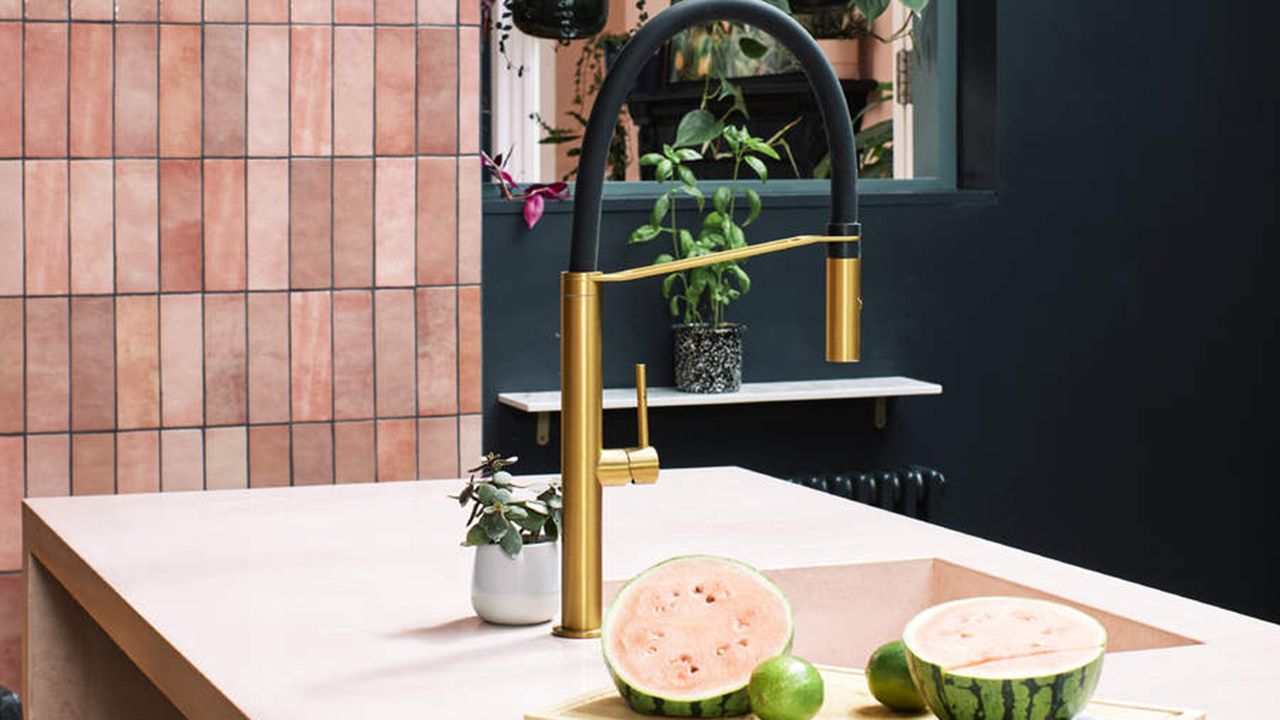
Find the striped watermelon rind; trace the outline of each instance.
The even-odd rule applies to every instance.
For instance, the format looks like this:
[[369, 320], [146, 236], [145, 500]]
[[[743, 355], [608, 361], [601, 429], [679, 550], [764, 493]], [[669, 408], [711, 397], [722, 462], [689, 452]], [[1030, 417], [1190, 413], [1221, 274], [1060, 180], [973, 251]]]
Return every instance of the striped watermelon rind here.
[[[913, 619], [904, 631], [903, 644], [910, 674], [929, 710], [941, 720], [1069, 720], [1085, 710], [1100, 678], [1105, 650], [1105, 642], [1099, 645], [1093, 658], [1078, 666], [1045, 676], [1018, 678], [983, 678], [947, 670], [923, 658], [912, 650], [913, 627], [931, 608]], [[1080, 614], [1096, 624], [1096, 620]]]
[[777, 655], [789, 653], [794, 637], [794, 619], [793, 610], [787, 597], [775, 583], [752, 566], [730, 558], [708, 555], [685, 555], [667, 559], [639, 573], [625, 584], [616, 595], [603, 619], [601, 635], [603, 654], [609, 674], [623, 699], [632, 710], [643, 715], [670, 717], [735, 717], [748, 714], [751, 710], [747, 686], [748, 677], [741, 686], [716, 693], [704, 698], [688, 699], [664, 697], [660, 691], [641, 687], [623, 676], [615, 659], [611, 657], [609, 641], [615, 610], [622, 605], [620, 601], [654, 571], [670, 564], [690, 560], [710, 560], [727, 563], [745, 571], [762, 585], [773, 591], [782, 601], [787, 611], [788, 636], [785, 645], [778, 649]]

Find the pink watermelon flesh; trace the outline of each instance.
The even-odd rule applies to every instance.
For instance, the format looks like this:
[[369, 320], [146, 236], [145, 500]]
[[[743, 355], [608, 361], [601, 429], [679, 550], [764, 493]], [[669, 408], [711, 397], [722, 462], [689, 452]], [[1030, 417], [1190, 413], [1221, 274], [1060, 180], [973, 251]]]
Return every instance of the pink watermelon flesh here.
[[717, 558], [690, 556], [657, 567], [630, 583], [610, 610], [606, 652], [614, 668], [629, 684], [648, 693], [672, 699], [700, 699], [745, 686], [753, 670], [762, 662], [785, 651], [790, 645], [792, 624], [789, 606], [780, 592], [751, 568]]
[[906, 641], [917, 656], [945, 670], [972, 677], [996, 678], [1041, 677], [1085, 665], [1099, 655], [1106, 642], [1105, 630], [1092, 618], [1074, 609], [1053, 603], [1023, 598], [991, 597], [949, 603], [925, 612], [909, 626]]

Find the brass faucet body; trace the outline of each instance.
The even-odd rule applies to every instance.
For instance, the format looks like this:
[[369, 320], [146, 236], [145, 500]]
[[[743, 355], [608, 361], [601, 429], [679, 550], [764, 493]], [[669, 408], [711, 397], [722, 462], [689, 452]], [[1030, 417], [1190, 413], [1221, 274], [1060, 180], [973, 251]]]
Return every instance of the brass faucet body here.
[[[592, 272], [566, 272], [561, 275], [561, 463], [564, 497], [562, 543], [562, 621], [552, 632], [567, 638], [599, 638], [602, 615], [602, 486], [655, 483], [659, 473], [658, 451], [649, 445], [645, 366], [636, 365], [638, 443], [634, 448], [606, 449], [602, 447], [602, 399], [600, 284], [640, 279], [814, 244], [858, 242], [858, 236], [806, 235], [611, 273]], [[827, 360], [839, 363], [859, 360], [860, 312], [860, 267], [858, 258], [827, 257]]]

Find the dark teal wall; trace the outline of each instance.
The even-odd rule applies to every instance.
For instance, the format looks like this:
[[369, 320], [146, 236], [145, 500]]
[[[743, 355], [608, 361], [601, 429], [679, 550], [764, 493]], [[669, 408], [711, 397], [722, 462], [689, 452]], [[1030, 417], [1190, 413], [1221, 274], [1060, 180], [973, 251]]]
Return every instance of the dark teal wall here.
[[[1206, 15], [1206, 6], [1179, 0], [1159, 6], [1117, 3], [1100, 13], [1078, 4], [1028, 2], [999, 4], [996, 89], [997, 192], [865, 198], [865, 362], [849, 367], [822, 363], [822, 251], [800, 251], [750, 262], [755, 289], [730, 311], [748, 326], [747, 381], [897, 374], [942, 382], [944, 396], [895, 401], [886, 431], [871, 427], [871, 404], [839, 402], [652, 412], [653, 436], [668, 466], [734, 463], [775, 473], [821, 468], [848, 469], [917, 462], [938, 467], [953, 481], [937, 520], [957, 529], [1246, 612], [1280, 621], [1280, 544], [1275, 537], [1280, 475], [1274, 464], [1280, 391], [1279, 184], [1280, 130], [1268, 5], [1248, 2]], [[554, 389], [558, 384], [556, 284], [568, 251], [568, 207], [553, 208], [533, 232], [524, 231], [516, 207], [487, 202], [484, 234], [486, 445], [522, 455], [523, 470], [555, 469], [558, 437], [545, 447], [535, 446], [533, 419], [495, 405], [499, 390]], [[654, 284], [607, 288], [605, 331], [606, 383], [629, 385], [631, 361], [648, 361], [655, 383], [670, 379], [668, 325]], [[628, 231], [645, 218], [646, 202], [609, 202], [603, 222], [602, 268], [645, 263], [655, 250], [625, 248]], [[753, 241], [823, 229], [824, 197], [770, 199]], [[629, 413], [606, 415], [609, 443], [629, 443], [633, 427]]]

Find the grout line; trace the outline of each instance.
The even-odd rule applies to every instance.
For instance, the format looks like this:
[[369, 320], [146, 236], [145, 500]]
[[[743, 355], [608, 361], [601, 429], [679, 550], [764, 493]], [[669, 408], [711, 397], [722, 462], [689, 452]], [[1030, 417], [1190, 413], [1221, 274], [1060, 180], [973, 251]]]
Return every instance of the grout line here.
[[[419, 74], [420, 62], [419, 33], [416, 27], [412, 32], [414, 57], [413, 68], [413, 103], [412, 108], [414, 119], [411, 146], [416, 154], [413, 160], [413, 228], [412, 255], [413, 279], [415, 286], [419, 279], [418, 254], [420, 208], [419, 203], [420, 162], [416, 156], [419, 146], [420, 129], [419, 94], [422, 79]], [[414, 480], [422, 476], [421, 461], [421, 442], [420, 421], [415, 418], [422, 415], [420, 372], [419, 362], [422, 338], [418, 335], [421, 320], [418, 314], [418, 292], [416, 288], [410, 294], [413, 321], [412, 338], [414, 373], [413, 377], [414, 389], [413, 407], [415, 416], [413, 445]], [[413, 18], [416, 22], [420, 17], [419, 0], [414, 0]]]
[[[329, 245], [329, 307], [330, 335], [329, 339], [330, 385], [330, 436], [331, 483], [337, 485], [336, 412], [336, 394], [335, 361], [336, 351], [335, 314], [336, 296], [334, 290], [335, 283], [336, 263], [334, 219], [336, 202], [335, 163], [332, 156], [336, 148], [336, 94], [335, 72], [337, 48], [336, 43], [336, 33], [331, 23], [330, 28], [329, 94], [330, 130], [329, 185], [329, 221], [328, 225]], [[330, 20], [334, 19], [335, 0], [330, 0]]]
[[117, 278], [118, 270], [117, 266], [118, 248], [116, 166], [115, 156], [116, 150], [116, 128], [118, 110], [116, 104], [116, 78], [117, 72], [116, 43], [116, 29], [114, 23], [111, 28], [110, 44], [111, 60], [111, 129], [109, 141], [111, 145], [112, 158], [109, 162], [111, 189], [111, 233], [112, 243], [111, 266], [111, 279], [112, 299], [111, 303], [112, 325], [112, 403], [113, 407], [112, 418], [114, 435], [113, 442], [113, 494], [120, 494], [120, 445], [119, 441], [120, 429], [119, 418], [120, 410], [119, 359], [120, 341], [118, 335], [118, 318], [117, 311], [118, 301], [115, 297], [115, 292], [118, 288]]
[[[370, 320], [371, 326], [371, 341], [373, 408], [373, 483], [381, 480], [378, 459], [380, 437], [378, 382], [377, 323], [379, 288], [377, 265], [378, 257], [377, 190], [378, 186], [377, 169], [378, 78], [377, 71], [378, 45], [378, 34], [376, 27], [371, 33], [372, 60], [371, 109], [372, 116], [370, 146], [374, 154], [371, 161], [371, 217], [370, 240], [371, 262], [371, 290], [370, 294], [371, 306]], [[373, 0], [373, 16], [376, 21], [376, 4], [377, 0]]]
[[[200, 50], [199, 55], [199, 67], [196, 72], [200, 87], [198, 135], [201, 158], [198, 162], [199, 186], [199, 207], [200, 215], [197, 227], [199, 233], [200, 249], [198, 257], [200, 263], [199, 286], [201, 350], [200, 354], [201, 418], [201, 490], [208, 490], [208, 455], [207, 434], [204, 430], [209, 418], [208, 354], [210, 345], [208, 335], [208, 315], [205, 290], [208, 285], [208, 265], [206, 261], [207, 246], [204, 228], [207, 216], [205, 204], [206, 189], [204, 151], [205, 143], [206, 83], [206, 70], [207, 30], [201, 25], [199, 33]], [[204, 18], [204, 1], [200, 2], [200, 17]]]
[[[22, 295], [21, 299], [23, 344], [22, 361], [22, 391], [23, 481], [23, 498], [29, 495], [29, 451], [27, 439], [30, 407], [28, 386], [29, 372], [27, 360], [30, 346], [28, 323], [27, 242], [27, 228], [26, 217], [27, 211], [26, 160], [18, 162], [21, 214], [19, 218], [20, 232], [21, 256], [19, 260], [22, 267]], [[26, 156], [25, 136], [27, 127], [25, 86], [26, 66], [26, 24], [20, 21], [19, 26], [21, 51], [19, 61], [21, 83], [19, 91], [21, 105], [19, 109], [20, 126], [18, 141], [20, 155]]]
[[[244, 379], [244, 389], [245, 453], [245, 488], [252, 487], [252, 435], [249, 431], [250, 411], [250, 354], [249, 329], [250, 323], [249, 298], [247, 291], [244, 295], [243, 309]], [[243, 284], [246, 291], [249, 286], [249, 228], [248, 159], [241, 162], [243, 235]], [[249, 0], [244, 0], [244, 18], [246, 22], [244, 29], [244, 111], [242, 122], [244, 133], [244, 147], [247, 155], [249, 142], [249, 108], [248, 97], [250, 89], [249, 72], [250, 35], [247, 23], [249, 15]]]
[[287, 148], [290, 158], [287, 163], [286, 183], [288, 199], [286, 205], [286, 286], [284, 294], [286, 302], [286, 346], [288, 389], [287, 398], [287, 411], [289, 423], [289, 451], [288, 455], [289, 487], [296, 484], [294, 461], [295, 453], [293, 431], [293, 385], [292, 344], [293, 334], [292, 300], [294, 296], [292, 273], [293, 269], [292, 256], [293, 235], [292, 230], [292, 207], [295, 200], [292, 186], [293, 168], [293, 87], [294, 83], [292, 59], [293, 39], [293, 4], [289, 1], [288, 14], [288, 51], [287, 55], [288, 91], [286, 97], [288, 125], [288, 133], [286, 139]]

